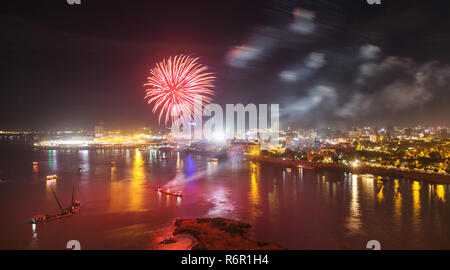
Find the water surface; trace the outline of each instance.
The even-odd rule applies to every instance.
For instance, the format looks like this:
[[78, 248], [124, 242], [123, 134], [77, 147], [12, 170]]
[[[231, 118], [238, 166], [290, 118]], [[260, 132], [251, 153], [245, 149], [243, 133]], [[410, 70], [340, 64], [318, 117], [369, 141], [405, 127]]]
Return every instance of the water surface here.
[[[449, 185], [439, 185], [403, 179], [379, 179], [370, 175], [346, 174], [337, 170], [293, 170], [289, 172], [280, 167], [264, 165], [243, 160], [212, 161], [201, 155], [181, 155], [177, 153], [164, 153], [157, 151], [141, 152], [137, 150], [83, 150], [79, 151], [35, 150], [20, 148], [6, 148], [0, 152], [0, 208], [2, 215], [0, 226], [0, 249], [64, 249], [68, 240], [80, 240], [83, 249], [141, 249], [158, 247], [156, 239], [167, 230], [176, 217], [226, 217], [249, 222], [252, 226], [249, 237], [264, 241], [274, 241], [289, 249], [364, 249], [368, 240], [380, 240], [383, 249], [450, 249], [450, 220]], [[83, 202], [82, 208], [75, 216], [43, 225], [35, 226], [23, 223], [34, 215], [44, 213], [55, 214], [59, 210], [50, 190], [54, 189], [64, 204], [69, 205], [73, 184], [76, 188], [76, 198]], [[173, 180], [178, 179], [175, 184], [184, 194], [183, 199], [157, 193], [152, 189]], [[58, 174], [58, 180], [51, 182], [44, 180], [47, 174]], [[38, 166], [33, 166], [32, 161], [39, 161]]]

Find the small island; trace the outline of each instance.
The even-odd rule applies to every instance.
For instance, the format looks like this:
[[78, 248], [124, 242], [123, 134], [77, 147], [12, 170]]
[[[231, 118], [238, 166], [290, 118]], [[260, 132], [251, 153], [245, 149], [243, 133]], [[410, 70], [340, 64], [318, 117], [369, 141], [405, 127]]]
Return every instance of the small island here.
[[285, 249], [277, 244], [270, 242], [262, 242], [251, 240], [245, 236], [246, 231], [252, 226], [250, 224], [230, 219], [220, 218], [206, 218], [188, 219], [180, 218], [175, 220], [175, 229], [172, 235], [188, 234], [195, 238], [197, 242], [192, 248], [192, 250], [278, 250]]

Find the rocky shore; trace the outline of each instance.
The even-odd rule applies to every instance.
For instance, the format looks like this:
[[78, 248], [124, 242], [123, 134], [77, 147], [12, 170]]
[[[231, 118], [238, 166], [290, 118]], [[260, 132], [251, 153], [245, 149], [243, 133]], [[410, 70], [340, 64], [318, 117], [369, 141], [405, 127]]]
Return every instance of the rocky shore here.
[[221, 218], [205, 218], [189, 219], [179, 218], [174, 222], [175, 228], [173, 234], [174, 236], [181, 235], [189, 235], [195, 238], [196, 242], [191, 249], [194, 250], [279, 250], [283, 248], [277, 244], [270, 242], [265, 242], [255, 241], [248, 238], [245, 235], [247, 231], [251, 226], [250, 224], [229, 219]]

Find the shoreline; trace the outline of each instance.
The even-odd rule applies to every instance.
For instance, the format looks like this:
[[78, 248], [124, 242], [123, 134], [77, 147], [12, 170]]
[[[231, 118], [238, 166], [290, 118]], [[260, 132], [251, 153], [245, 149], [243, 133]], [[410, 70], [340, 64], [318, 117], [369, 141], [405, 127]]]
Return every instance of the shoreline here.
[[256, 250], [279, 250], [286, 249], [273, 242], [267, 242], [257, 241], [247, 238], [246, 234], [251, 225], [247, 223], [225, 218], [177, 218], [170, 227], [172, 231], [171, 235], [166, 234], [158, 238], [164, 239], [172, 236], [176, 242], [169, 244], [160, 244], [158, 249], [169, 250]]
[[[156, 231], [160, 236], [156, 237], [152, 245], [149, 246], [145, 249], [156, 250], [191, 250], [194, 246], [198, 244], [197, 240], [193, 236], [189, 234], [181, 234], [175, 235], [172, 233], [176, 230], [175, 221], [178, 219], [173, 219], [170, 224], [170, 225], [160, 229]], [[162, 244], [160, 242], [168, 238], [172, 238], [177, 242], [166, 244]]]
[[309, 170], [327, 168], [340, 169], [352, 173], [362, 174], [366, 173], [384, 177], [397, 178], [402, 178], [417, 181], [422, 181], [437, 184], [450, 184], [450, 176], [446, 175], [414, 171], [404, 171], [400, 169], [392, 168], [370, 167], [372, 166], [362, 165], [356, 168], [348, 165], [332, 163], [322, 163], [305, 161], [291, 160], [284, 160], [273, 158], [264, 157], [246, 156], [247, 160], [263, 163], [268, 163], [290, 168], [301, 168]]

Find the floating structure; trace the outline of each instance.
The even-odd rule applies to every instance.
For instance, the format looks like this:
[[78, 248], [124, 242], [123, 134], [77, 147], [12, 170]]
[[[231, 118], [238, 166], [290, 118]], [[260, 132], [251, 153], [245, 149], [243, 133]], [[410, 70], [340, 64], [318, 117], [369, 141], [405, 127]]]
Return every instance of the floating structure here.
[[57, 180], [57, 175], [48, 175], [46, 178], [47, 181], [53, 180]]
[[71, 204], [67, 207], [63, 207], [62, 203], [59, 200], [56, 194], [52, 188], [52, 192], [56, 201], [61, 212], [62, 213], [54, 215], [42, 214], [33, 216], [33, 218], [27, 223], [34, 224], [39, 224], [48, 222], [68, 217], [72, 216], [76, 213], [77, 213], [81, 206], [81, 202], [77, 200], [74, 200], [74, 187], [73, 187]]
[[164, 189], [163, 187], [157, 187], [155, 190], [158, 192], [165, 194], [174, 196], [181, 197], [183, 196], [181, 191], [171, 191], [167, 188], [168, 189]]
[[220, 160], [216, 157], [209, 157], [208, 156], [207, 161], [212, 162], [217, 162]]
[[167, 238], [160, 242], [160, 244], [169, 244], [174, 243], [177, 241], [172, 237], [168, 238]]

